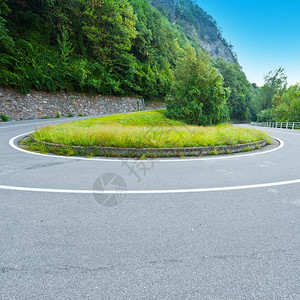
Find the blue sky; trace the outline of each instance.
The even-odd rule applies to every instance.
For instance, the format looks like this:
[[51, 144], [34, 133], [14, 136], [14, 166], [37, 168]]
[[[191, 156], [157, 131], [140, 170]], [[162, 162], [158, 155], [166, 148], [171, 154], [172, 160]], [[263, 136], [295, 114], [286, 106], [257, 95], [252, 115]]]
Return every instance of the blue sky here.
[[288, 77], [288, 84], [294, 84], [300, 81], [300, 0], [287, 0], [283, 1], [257, 0], [248, 1], [244, 0], [196, 0], [200, 7], [212, 15], [222, 29], [224, 38], [233, 44], [235, 52], [237, 53], [239, 61], [245, 73], [250, 81], [262, 85], [264, 81], [264, 76], [271, 70], [281, 67], [285, 68], [285, 73]]

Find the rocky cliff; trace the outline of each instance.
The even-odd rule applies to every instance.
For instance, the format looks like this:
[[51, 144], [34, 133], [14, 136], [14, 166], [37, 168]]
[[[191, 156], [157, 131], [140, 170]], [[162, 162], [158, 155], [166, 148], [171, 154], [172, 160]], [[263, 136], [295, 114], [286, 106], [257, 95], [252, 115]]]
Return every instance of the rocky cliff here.
[[228, 62], [237, 62], [237, 59], [231, 45], [224, 39], [218, 26], [215, 20], [201, 8], [192, 0], [151, 0], [151, 3], [174, 24], [181, 26], [192, 42], [196, 43], [212, 57], [215, 59], [221, 58]]

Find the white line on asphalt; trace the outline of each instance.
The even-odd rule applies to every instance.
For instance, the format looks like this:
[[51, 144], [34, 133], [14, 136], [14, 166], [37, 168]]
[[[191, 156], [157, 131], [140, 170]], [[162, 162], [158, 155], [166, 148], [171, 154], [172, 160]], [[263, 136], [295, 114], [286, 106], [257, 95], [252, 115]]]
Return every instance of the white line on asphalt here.
[[29, 125], [37, 125], [44, 124], [53, 123], [57, 122], [55, 123], [59, 123], [66, 120], [60, 120], [62, 121], [55, 120], [55, 121], [39, 122], [33, 123], [29, 123], [17, 125], [5, 126], [0, 126], [0, 129], [3, 129], [17, 127], [21, 127]]
[[[272, 137], [279, 141], [280, 145], [273, 149], [265, 151], [254, 153], [245, 154], [239, 155], [232, 155], [217, 157], [205, 157], [199, 158], [177, 159], [163, 159], [141, 160], [145, 162], [153, 163], [153, 161], [164, 162], [182, 162], [205, 161], [210, 160], [231, 159], [235, 159], [258, 155], [267, 154], [272, 152], [277, 151], [284, 147], [284, 142], [278, 138]], [[131, 161], [136, 162], [136, 159], [119, 159], [97, 158], [74, 157], [66, 156], [61, 156], [45, 154], [33, 152], [18, 147], [15, 143], [16, 140], [22, 137], [30, 134], [35, 131], [24, 133], [14, 137], [9, 141], [9, 145], [16, 150], [29, 154], [53, 158], [67, 159], [80, 160], [92, 161], [109, 162], [116, 162]]]
[[167, 194], [190, 193], [213, 192], [230, 191], [241, 190], [262, 188], [278, 186], [282, 186], [296, 184], [300, 183], [300, 179], [279, 182], [260, 184], [227, 187], [204, 188], [188, 189], [161, 190], [100, 190], [82, 190], [60, 189], [39, 188], [25, 187], [20, 187], [12, 186], [0, 185], [0, 189], [7, 190], [20, 191], [31, 192], [54, 193], [79, 194], [112, 194], [116, 193], [121, 194]]
[[[0, 129], [12, 128], [17, 127], [21, 127], [31, 125], [41, 125], [55, 123], [59, 124], [64, 122], [68, 123], [76, 121], [84, 120], [88, 118], [94, 118], [95, 116], [94, 117], [92, 116], [88, 117], [85, 116], [81, 117], [63, 118], [58, 118], [54, 120], [45, 121], [39, 122], [34, 122], [22, 124], [6, 126], [0, 126]], [[97, 117], [99, 117], [98, 115]]]

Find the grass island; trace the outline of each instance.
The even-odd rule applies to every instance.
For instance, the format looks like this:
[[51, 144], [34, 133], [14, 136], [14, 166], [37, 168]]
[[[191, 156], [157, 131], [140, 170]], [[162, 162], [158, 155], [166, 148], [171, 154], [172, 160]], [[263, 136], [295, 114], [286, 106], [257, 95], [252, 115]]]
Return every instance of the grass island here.
[[[96, 156], [100, 154], [94, 149], [140, 149], [144, 150], [159, 149], [180, 149], [184, 148], [188, 149], [200, 147], [209, 147], [208, 154], [219, 154], [218, 149], [212, 147], [227, 147], [241, 145], [246, 145], [241, 151], [254, 150], [247, 144], [268, 140], [268, 135], [264, 132], [259, 130], [243, 128], [226, 123], [213, 126], [191, 126], [179, 121], [174, 120], [167, 118], [165, 109], [129, 113], [82, 120], [53, 126], [44, 127], [38, 130], [21, 143], [30, 150], [37, 151], [44, 153], [52, 153], [64, 155], [77, 155]], [[124, 156], [147, 157], [168, 156], [170, 155], [157, 155], [157, 151], [152, 156], [149, 151], [143, 154], [143, 151], [139, 151], [135, 154], [131, 155], [114, 154], [110, 155], [108, 150], [104, 156]], [[184, 156], [177, 151], [175, 156]], [[230, 149], [225, 153], [231, 153]], [[89, 151], [82, 151], [89, 148]]]

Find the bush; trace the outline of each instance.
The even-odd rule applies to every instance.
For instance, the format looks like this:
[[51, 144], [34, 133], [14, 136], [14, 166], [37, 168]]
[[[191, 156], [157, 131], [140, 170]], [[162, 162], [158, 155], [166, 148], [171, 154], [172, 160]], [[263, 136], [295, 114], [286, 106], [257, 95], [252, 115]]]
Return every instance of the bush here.
[[1, 114], [0, 113], [0, 117], [3, 122], [8, 122], [10, 119], [8, 116]]

